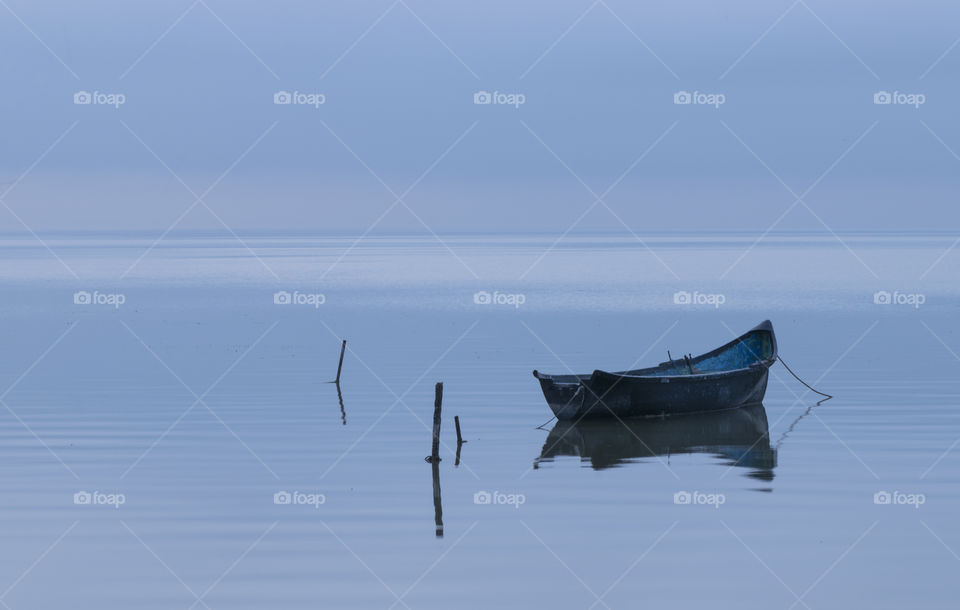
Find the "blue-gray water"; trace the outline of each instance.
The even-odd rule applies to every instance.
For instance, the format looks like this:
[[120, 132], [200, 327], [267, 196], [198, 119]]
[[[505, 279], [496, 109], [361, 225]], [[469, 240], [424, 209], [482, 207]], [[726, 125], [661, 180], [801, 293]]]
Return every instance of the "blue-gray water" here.
[[[660, 235], [639, 241], [617, 236], [572, 237], [554, 245], [554, 236], [371, 237], [356, 244], [348, 237], [244, 236], [248, 249], [229, 236], [173, 234], [150, 250], [154, 237], [53, 235], [2, 238], [0, 329], [0, 533], [0, 601], [9, 609], [73, 606], [96, 608], [356, 608], [732, 606], [752, 608], [957, 607], [960, 539], [957, 525], [960, 421], [957, 253], [948, 234], [771, 235], [756, 245], [750, 235]], [[836, 397], [822, 404], [778, 364], [772, 370], [764, 407], [776, 464], [762, 470], [733, 463], [744, 447], [716, 447], [709, 429], [657, 457], [636, 457], [636, 445], [621, 433], [587, 439], [611, 466], [589, 455], [539, 459], [553, 423], [536, 429], [551, 416], [530, 370], [565, 373], [657, 364], [671, 353], [702, 353], [767, 318], [773, 321], [783, 358], [804, 380]], [[442, 539], [436, 536], [429, 431], [435, 381], [443, 381]], [[333, 378], [341, 337], [348, 339], [340, 404]], [[276, 504], [275, 493], [317, 494], [312, 504]], [[281, 290], [295, 299], [322, 293], [323, 304], [274, 304]], [[466, 442], [456, 466], [453, 415], [460, 415]], [[723, 301], [719, 306], [675, 303], [678, 292]], [[684, 491], [714, 504], [675, 504]], [[83, 291], [104, 302], [122, 295], [122, 305], [84, 303]], [[522, 304], [475, 303], [480, 292], [505, 300]], [[482, 491], [515, 503], [475, 503]], [[90, 504], [74, 503], [79, 492], [123, 495], [92, 495]]]

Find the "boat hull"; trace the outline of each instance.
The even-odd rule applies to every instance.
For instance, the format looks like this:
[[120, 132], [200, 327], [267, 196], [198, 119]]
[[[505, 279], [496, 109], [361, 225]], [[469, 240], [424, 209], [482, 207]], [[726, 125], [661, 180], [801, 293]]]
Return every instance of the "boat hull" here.
[[679, 377], [654, 377], [629, 379], [614, 374], [597, 371], [576, 388], [554, 383], [549, 379], [540, 379], [541, 387], [549, 406], [559, 420], [571, 420], [610, 417], [624, 418], [718, 411], [761, 402], [765, 394], [768, 378], [768, 367], [762, 365], [748, 370], [712, 375], [695, 375]]
[[575, 420], [605, 417], [623, 418], [695, 413], [723, 410], [761, 402], [764, 398], [770, 368], [777, 360], [777, 345], [771, 322], [767, 320], [727, 344], [696, 357], [684, 356], [680, 359], [672, 359], [650, 368], [618, 372], [595, 371], [588, 375], [547, 375], [534, 371], [549, 406], [559, 420]]

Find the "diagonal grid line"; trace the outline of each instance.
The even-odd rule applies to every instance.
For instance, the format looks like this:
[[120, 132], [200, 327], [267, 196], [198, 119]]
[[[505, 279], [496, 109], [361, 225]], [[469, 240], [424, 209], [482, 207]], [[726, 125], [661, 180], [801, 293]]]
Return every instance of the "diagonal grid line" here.
[[602, 0], [596, 0], [555, 40], [521, 75], [518, 80], [522, 80], [531, 71], [569, 34]]
[[[644, 158], [675, 128], [679, 121], [674, 121], [614, 182], [609, 188], [599, 195], [525, 122], [521, 120], [520, 122], [527, 130], [594, 198], [594, 202], [587, 211], [592, 210], [598, 203], [603, 205], [628, 231], [634, 238], [650, 252], [659, 263], [677, 279], [681, 279], [641, 237], [634, 232], [609, 206], [604, 199], [624, 178]], [[565, 236], [586, 216], [585, 212], [562, 234], [561, 238]], [[545, 254], [535, 261], [533, 265], [524, 272], [519, 278], [522, 279], [544, 258]], [[561, 239], [557, 239], [548, 249], [547, 253], [554, 249]]]
[[[50, 545], [46, 548], [36, 560], [0, 595], [0, 602], [27, 576], [81, 521], [76, 520]], [[7, 604], [3, 602], [5, 606]]]
[[798, 0], [801, 5], [850, 53], [875, 79], [879, 81], [880, 77], [849, 47], [845, 41], [830, 28], [828, 24], [821, 19], [804, 0]]
[[802, 601], [802, 599], [761, 557], [724, 521], [720, 519], [720, 522], [755, 559], [797, 600], [809, 609], [809, 605]]
[[607, 596], [653, 549], [675, 528], [679, 521], [675, 521], [637, 558], [622, 574], [598, 598], [590, 607], [590, 610], [599, 603], [604, 603], [603, 598]]
[[0, 196], [0, 203], [31, 235], [37, 241], [76, 279], [80, 279], [79, 275], [40, 237], [5, 201], [6, 196], [57, 146], [76, 126], [80, 121], [74, 121], [68, 128], [35, 159], [33, 163], [24, 170], [4, 191]]
[[280, 78], [273, 69], [269, 67], [259, 55], [251, 49], [243, 39], [238, 35], [234, 31], [214, 10], [203, 0], [198, 0], [198, 1], [248, 52], [279, 82]]
[[[924, 480], [929, 474], [960, 442], [960, 438], [957, 438], [927, 469], [920, 477], [920, 480]], [[933, 337], [956, 359], [960, 362], [960, 356], [931, 328], [922, 320], [920, 322]]]
[[799, 597], [787, 610], [791, 610], [798, 603], [802, 603], [806, 605], [803, 600], [810, 592], [814, 588], [857, 546], [878, 524], [880, 520], [876, 520], [825, 570]]
[[204, 599], [215, 588], [219, 585], [221, 581], [229, 575], [233, 570], [257, 545], [278, 525], [279, 521], [273, 521], [267, 528], [256, 540], [252, 542], [234, 562], [203, 592], [189, 608], [188, 610], [192, 610], [198, 603], [202, 604], [206, 606]]
[[795, 0], [747, 49], [717, 78], [721, 81], [768, 35], [774, 28], [777, 25], [800, 3], [800, 0]]
[[554, 550], [538, 535], [533, 530], [526, 522], [521, 519], [520, 522], [528, 531], [565, 569], [592, 595], [596, 598], [596, 600], [610, 610], [610, 606], [601, 600], [600, 597], [593, 590]]
[[808, 206], [804, 200], [809, 193], [875, 128], [879, 121], [875, 121], [804, 191], [799, 196], [738, 134], [731, 129], [727, 123], [721, 120], [720, 122], [747, 151], [794, 197], [794, 201], [727, 269], [719, 278], [724, 279], [777, 225], [791, 211], [798, 205], [802, 204], [875, 278], [880, 278], [875, 272]]
[[[960, 244], [960, 236], [918, 277], [921, 280], [925, 279], [928, 274], [952, 251]], [[960, 161], [960, 156], [924, 121], [920, 120], [921, 124], [954, 158]]]
[[[603, 400], [609, 392], [613, 390], [616, 384], [614, 384], [598, 397], [593, 390], [589, 390], [601, 405], [608, 410], [613, 417], [657, 459], [674, 477], [680, 480], [680, 478], [661, 457], [651, 450], [647, 443], [636, 434]], [[572, 375], [576, 375], [570, 367], [525, 323], [521, 320], [520, 322], [536, 340], [555, 357], [568, 371]], [[678, 324], [680, 320], [677, 320], [652, 343], [628, 369], [631, 369], [644, 358]], [[545, 452], [552, 450], [572, 429], [572, 427], [566, 430]], [[572, 423], [579, 423], [586, 415], [586, 411]], [[529, 467], [519, 478], [523, 479], [533, 468]]]
[[960, 43], [960, 38], [958, 38], [918, 77], [918, 80], [922, 80]]
[[621, 23], [626, 30], [677, 80], [681, 79], [646, 42], [638, 36], [634, 30], [603, 0], [599, 0], [599, 2], [617, 21]]
[[449, 553], [478, 525], [479, 521], [475, 521], [449, 546], [441, 554], [398, 598], [389, 608], [390, 610], [399, 603], [407, 604], [403, 600]]
[[118, 80], [122, 80], [171, 32], [186, 16], [189, 13], [199, 4], [200, 0], [194, 0], [190, 5], [164, 32], [119, 76]]
[[431, 29], [427, 23], [402, 0], [397, 0], [434, 38], [476, 79], [480, 81], [480, 78], [447, 44]]
[[[388, 392], [394, 396], [395, 400], [326, 470], [320, 477], [322, 479], [354, 449], [376, 426], [379, 422], [400, 403], [430, 432], [431, 428], [405, 403], [404, 399], [478, 324], [478, 319], [465, 331], [399, 396], [365, 361], [360, 358], [349, 345], [347, 349]], [[322, 319], [321, 323], [333, 337], [342, 340]], [[481, 479], [469, 466], [465, 461], [461, 460], [461, 464], [477, 479]], [[451, 454], [455, 452], [440, 438], [440, 445]]]
[[182, 378], [173, 371], [166, 362], [139, 337], [123, 320], [119, 321], [135, 339], [196, 399], [120, 476], [121, 480], [149, 454], [168, 434], [179, 422], [199, 404], [203, 404], [228, 431], [241, 442], [241, 444], [277, 479], [281, 478], [228, 426], [207, 404], [204, 399], [223, 380], [280, 322], [275, 322], [254, 341], [201, 395], [197, 395], [190, 386], [185, 383]]
[[164, 230], [161, 234], [127, 269], [120, 277], [121, 280], [125, 278], [196, 206], [202, 204], [231, 234], [239, 243], [279, 281], [279, 277], [256, 252], [227, 225], [206, 203], [204, 199], [276, 126], [280, 121], [275, 121], [245, 150], [234, 161], [225, 171], [220, 174], [208, 188], [198, 196], [194, 190], [136, 133], [122, 120], [120, 122], [127, 130], [195, 199], [193, 203]]
[[938, 535], [921, 519], [920, 522], [935, 539], [955, 558], [960, 562], [960, 556]]
[[[194, 598], [199, 599], [197, 594], [141, 537], [124, 521], [120, 519], [120, 522], [123, 526], [149, 553], [185, 588]], [[210, 608], [205, 603], [204, 604], [205, 607]]]
[[357, 238], [350, 245], [320, 276], [321, 280], [344, 259], [389, 213], [396, 205], [403, 205], [411, 214], [458, 262], [478, 280], [478, 274], [434, 231], [405, 202], [406, 197], [426, 176], [430, 174], [443, 159], [475, 128], [479, 121], [474, 121], [443, 153], [428, 166], [406, 190], [399, 195], [335, 132], [330, 128], [328, 124], [321, 120], [323, 126], [394, 198], [393, 203]]
[[329, 532], [364, 568], [399, 602], [409, 609], [409, 607], [401, 598], [355, 551], [338, 535], [333, 530], [325, 521], [320, 521]]
[[68, 335], [71, 332], [78, 322], [74, 322], [37, 358], [0, 396], [0, 404], [56, 459], [75, 479], [80, 480], [80, 478], [72, 468], [37, 434], [33, 428], [24, 421], [4, 400], [9, 393]]
[[[879, 324], [879, 320], [876, 320], [859, 336], [857, 340], [840, 355], [811, 385], [816, 385], [832, 372], [835, 367], [842, 361], [843, 361], [850, 352]], [[803, 400], [810, 391], [809, 389], [805, 389], [803, 393], [795, 400], [773, 424], [768, 427], [774, 428], [780, 423], [793, 408]], [[722, 479], [737, 465], [733, 464], [722, 473], [719, 478]], [[747, 452], [751, 451], [763, 437], [759, 437], [747, 450]]]
[[14, 12], [4, 0], [0, 0], [0, 2], [4, 7], [41, 45], [79, 82], [80, 78], [65, 62], [59, 55], [55, 53], [47, 43], [31, 28], [20, 18], [18, 14]]
[[400, 0], [394, 0], [382, 14], [357, 38], [347, 48], [320, 76], [318, 80], [322, 80], [358, 45], [374, 28], [377, 25], [393, 10], [396, 5], [400, 3]]

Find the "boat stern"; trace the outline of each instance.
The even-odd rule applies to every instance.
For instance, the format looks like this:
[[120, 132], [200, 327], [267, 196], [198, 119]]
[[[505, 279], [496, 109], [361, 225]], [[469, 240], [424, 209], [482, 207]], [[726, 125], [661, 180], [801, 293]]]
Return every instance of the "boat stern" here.
[[583, 407], [584, 388], [577, 376], [562, 376], [558, 378], [550, 375], [542, 374], [534, 369], [533, 374], [540, 383], [543, 394], [550, 408], [558, 420], [571, 420], [576, 418]]

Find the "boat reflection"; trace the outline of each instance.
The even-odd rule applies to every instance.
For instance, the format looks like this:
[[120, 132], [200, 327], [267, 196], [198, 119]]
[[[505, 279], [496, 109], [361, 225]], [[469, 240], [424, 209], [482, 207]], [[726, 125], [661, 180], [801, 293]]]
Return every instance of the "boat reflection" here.
[[558, 421], [549, 433], [535, 467], [558, 456], [577, 456], [597, 470], [613, 467], [638, 459], [676, 454], [703, 453], [713, 455], [724, 460], [728, 465], [751, 469], [747, 476], [764, 481], [773, 481], [777, 458], [777, 451], [770, 443], [766, 413], [762, 403], [727, 410], [671, 417], [618, 420], [583, 420], [578, 422]]

